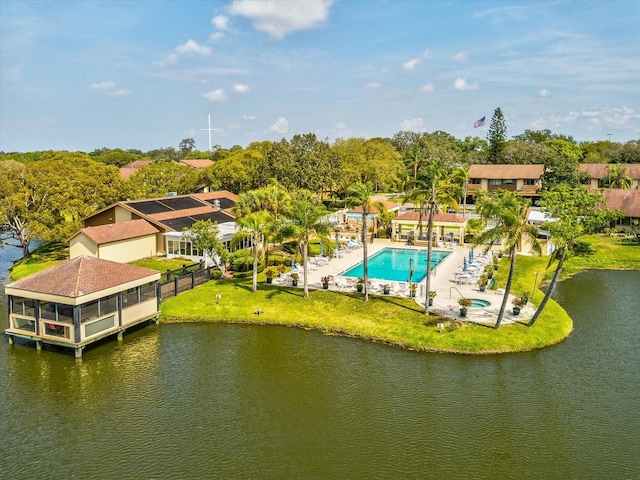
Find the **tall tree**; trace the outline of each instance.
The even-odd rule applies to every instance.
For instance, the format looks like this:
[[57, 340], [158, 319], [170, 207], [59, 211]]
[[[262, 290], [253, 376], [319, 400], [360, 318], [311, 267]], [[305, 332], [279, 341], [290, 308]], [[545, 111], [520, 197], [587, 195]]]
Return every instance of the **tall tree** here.
[[264, 235], [268, 228], [270, 221], [270, 215], [264, 211], [251, 212], [246, 215], [236, 218], [236, 223], [240, 229], [235, 235], [233, 239], [234, 243], [242, 239], [249, 237], [252, 243], [253, 263], [253, 275], [252, 292], [257, 292], [257, 281], [259, 257], [260, 249]]
[[368, 301], [368, 237], [367, 233], [368, 227], [367, 222], [368, 216], [372, 213], [373, 207], [372, 197], [373, 191], [370, 184], [363, 183], [359, 183], [348, 189], [348, 196], [346, 200], [346, 205], [353, 207], [362, 207], [362, 233], [363, 257], [364, 301]]
[[579, 236], [590, 233], [607, 222], [607, 213], [602, 209], [603, 199], [602, 195], [598, 193], [591, 193], [583, 186], [573, 186], [561, 184], [548, 191], [543, 192], [541, 202], [543, 209], [554, 219], [545, 227], [549, 230], [555, 249], [548, 262], [547, 269], [555, 262], [557, 263], [552, 279], [538, 308], [529, 322], [527, 326], [533, 326], [547, 304], [553, 293], [562, 272], [565, 261], [568, 255], [575, 251]]
[[527, 241], [531, 244], [531, 248], [534, 253], [540, 253], [541, 249], [537, 239], [538, 229], [527, 222], [527, 213], [530, 201], [513, 192], [500, 189], [489, 195], [481, 191], [476, 201], [482, 217], [486, 219], [492, 219], [496, 224], [482, 233], [475, 242], [480, 245], [488, 245], [487, 250], [497, 244], [502, 246], [503, 251], [508, 254], [510, 261], [510, 267], [504, 295], [494, 329], [498, 329], [501, 324], [512, 285], [518, 250], [523, 241]]
[[327, 243], [331, 229], [331, 225], [324, 220], [327, 212], [322, 204], [313, 193], [307, 190], [299, 190], [294, 194], [289, 215], [289, 228], [290, 235], [294, 236], [298, 242], [298, 247], [303, 257], [303, 274], [304, 298], [309, 298], [307, 269], [308, 261], [308, 247], [311, 236], [315, 236], [319, 238], [322, 243]]
[[466, 217], [466, 204], [468, 193], [468, 186], [470, 181], [469, 170], [469, 166], [463, 166], [455, 169], [453, 175], [454, 181], [458, 184], [462, 186], [463, 192], [462, 198], [463, 202], [463, 217], [467, 218]]
[[185, 138], [180, 142], [179, 147], [183, 157], [186, 157], [189, 152], [195, 148], [196, 144], [193, 138]]
[[503, 153], [507, 139], [507, 130], [503, 114], [499, 106], [494, 112], [487, 135], [487, 139], [489, 143], [488, 160], [489, 164], [497, 164], [504, 163]]

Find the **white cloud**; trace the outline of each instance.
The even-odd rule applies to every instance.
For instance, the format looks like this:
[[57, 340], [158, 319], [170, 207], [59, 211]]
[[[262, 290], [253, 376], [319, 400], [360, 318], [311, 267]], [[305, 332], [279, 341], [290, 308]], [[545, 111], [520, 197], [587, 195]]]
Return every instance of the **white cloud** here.
[[473, 90], [477, 90], [480, 86], [476, 83], [472, 84], [468, 84], [466, 80], [466, 79], [461, 78], [457, 78], [451, 86], [452, 89], [462, 91]]
[[430, 83], [424, 85], [420, 88], [420, 92], [426, 93], [430, 93], [434, 91], [435, 89], [434, 85]]
[[363, 85], [363, 87], [367, 89], [374, 89], [378, 88], [382, 86], [382, 84], [378, 82], [369, 82]]
[[418, 132], [424, 130], [424, 122], [422, 118], [418, 117], [413, 119], [408, 119], [401, 122], [400, 126], [402, 131], [409, 131]]
[[229, 26], [229, 17], [224, 15], [218, 15], [214, 17], [213, 17], [211, 21], [212, 25], [218, 30], [228, 30]]
[[462, 51], [457, 53], [451, 58], [455, 61], [465, 61], [468, 57], [468, 56], [467, 52]]
[[579, 111], [572, 111], [562, 114], [551, 112], [545, 115], [540, 115], [529, 123], [529, 127], [537, 129], [552, 128], [565, 128], [574, 127], [578, 125], [587, 129], [602, 128], [620, 129], [632, 127], [634, 123], [640, 121], [640, 113], [626, 106], [616, 106], [614, 107], [596, 107]]
[[242, 118], [242, 120], [248, 121], [252, 121], [256, 119], [255, 115], [243, 115]]
[[270, 132], [283, 134], [288, 132], [289, 126], [288, 121], [283, 117], [279, 117], [276, 121], [268, 130]]
[[220, 89], [219, 89], [208, 92], [200, 94], [204, 98], [212, 102], [216, 102], [220, 101], [222, 102], [227, 101], [227, 96], [224, 90]]
[[233, 86], [233, 90], [238, 93], [245, 93], [249, 91], [249, 87], [247, 85], [241, 84], [237, 84]]
[[164, 60], [158, 61], [154, 61], [153, 63], [158, 66], [164, 66], [175, 63], [177, 62], [180, 56], [205, 55], [209, 55], [212, 51], [210, 47], [198, 44], [198, 43], [190, 39], [187, 42], [176, 47], [174, 53], [169, 54]]
[[200, 45], [196, 42], [190, 39], [185, 43], [176, 47], [175, 52], [180, 55], [189, 55], [193, 54], [200, 55], [209, 55], [211, 52], [211, 48], [203, 45]]
[[288, 34], [294, 31], [316, 28], [327, 20], [333, 0], [308, 0], [304, 1], [294, 0], [234, 0], [228, 11], [233, 15], [243, 16], [252, 20], [254, 28], [264, 32], [277, 39], [281, 39]]
[[402, 64], [403, 69], [410, 71], [413, 71], [420, 62], [420, 60], [416, 58], [413, 59], [408, 61]]
[[536, 95], [538, 97], [549, 97], [551, 96], [550, 92], [546, 89], [542, 88], [544, 89], [539, 90]]
[[128, 89], [117, 89], [119, 90], [112, 91], [108, 93], [108, 95], [113, 96], [129, 96], [133, 94], [133, 91]]
[[214, 42], [217, 41], [221, 40], [224, 36], [224, 33], [222, 32], [215, 32], [209, 35], [209, 40], [214, 41]]
[[114, 88], [115, 87], [115, 83], [109, 81], [107, 82], [92, 83], [90, 86], [91, 89], [105, 90], [109, 90]]
[[432, 49], [427, 49], [422, 53], [422, 57], [423, 59], [427, 59], [431, 58], [433, 51], [432, 53]]

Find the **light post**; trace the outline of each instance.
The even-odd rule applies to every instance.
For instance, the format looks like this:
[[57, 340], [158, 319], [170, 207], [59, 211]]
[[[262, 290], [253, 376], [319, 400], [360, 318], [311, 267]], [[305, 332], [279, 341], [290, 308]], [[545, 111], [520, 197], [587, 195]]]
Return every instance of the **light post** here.
[[538, 276], [539, 272], [534, 272], [535, 276], [534, 281], [532, 293], [532, 300], [531, 298], [532, 304], [535, 296], [535, 292], [537, 281]]

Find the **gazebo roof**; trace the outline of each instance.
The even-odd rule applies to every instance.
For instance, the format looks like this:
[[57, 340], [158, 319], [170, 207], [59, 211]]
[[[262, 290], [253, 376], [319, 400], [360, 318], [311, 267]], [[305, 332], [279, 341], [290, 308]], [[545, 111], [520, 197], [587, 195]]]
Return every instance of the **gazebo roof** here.
[[159, 277], [160, 273], [155, 270], [101, 259], [82, 255], [78, 257], [65, 261], [50, 268], [6, 285], [6, 289], [13, 289], [72, 298], [80, 297], [121, 285], [130, 282], [147, 278], [151, 281], [154, 276]]

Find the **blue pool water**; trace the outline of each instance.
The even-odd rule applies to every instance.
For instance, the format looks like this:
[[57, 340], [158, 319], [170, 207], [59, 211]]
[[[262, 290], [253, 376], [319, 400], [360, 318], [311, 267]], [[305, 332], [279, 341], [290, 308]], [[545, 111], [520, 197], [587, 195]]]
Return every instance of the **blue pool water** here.
[[482, 308], [487, 307], [491, 305], [491, 302], [488, 301], [483, 299], [478, 299], [472, 298], [471, 301], [471, 307], [474, 308]]
[[[411, 260], [411, 268], [413, 271], [412, 282], [417, 283], [423, 280], [426, 275], [427, 257], [427, 250], [396, 248], [385, 248], [369, 258], [368, 265], [368, 277], [372, 278], [400, 282], [408, 282], [409, 278], [410, 260]], [[353, 267], [341, 273], [340, 275], [350, 277], [364, 277], [362, 261]], [[431, 262], [433, 268], [442, 262], [451, 252], [433, 250]]]

